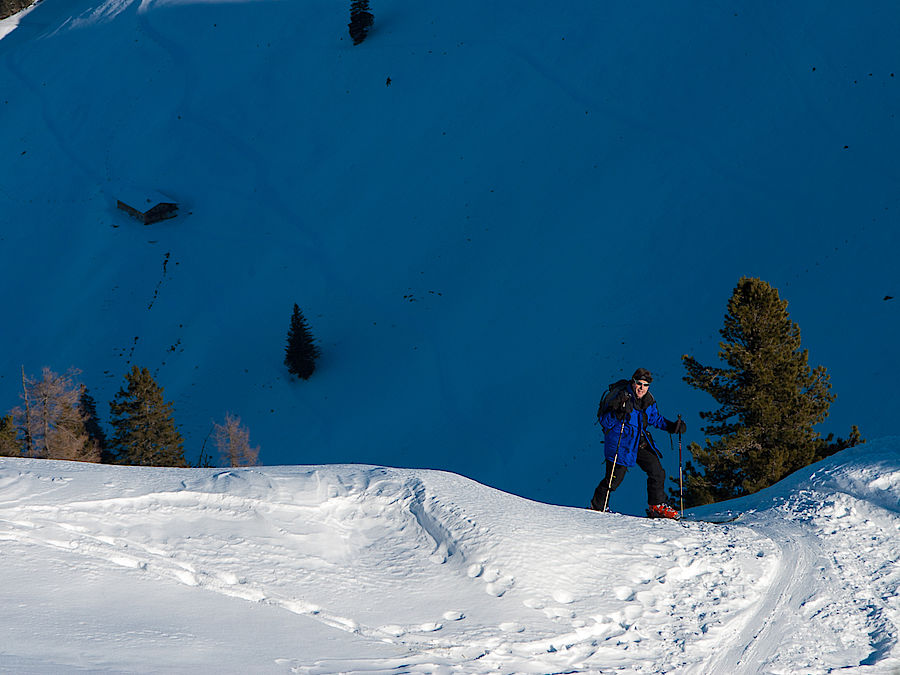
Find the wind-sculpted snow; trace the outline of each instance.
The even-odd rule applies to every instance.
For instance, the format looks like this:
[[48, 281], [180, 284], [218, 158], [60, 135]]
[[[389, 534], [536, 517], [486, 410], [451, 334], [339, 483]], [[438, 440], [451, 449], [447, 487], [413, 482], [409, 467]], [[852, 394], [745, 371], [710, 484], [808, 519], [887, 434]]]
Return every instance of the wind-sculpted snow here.
[[[156, 672], [179, 669], [169, 659], [183, 652], [185, 661], [227, 672], [460, 672], [543, 673], [566, 672], [824, 672], [849, 666], [878, 673], [897, 663], [898, 589], [900, 463], [893, 443], [882, 443], [847, 452], [787, 480], [791, 490], [774, 489], [727, 505], [744, 513], [734, 524], [660, 522], [534, 503], [448, 473], [347, 465], [335, 466], [181, 470], [94, 466], [25, 460], [0, 462], [0, 546], [7, 575], [58, 563], [63, 575], [55, 581], [67, 589], [100, 577], [111, 599], [121, 597], [132, 584], [155, 589], [134, 606], [178, 598], [144, 620], [166, 635], [168, 657], [161, 657], [136, 636], [112, 660], [104, 650], [115, 638], [99, 629], [77, 646], [32, 635], [4, 645], [0, 659], [44, 673], [63, 665]], [[170, 627], [190, 607], [227, 626], [214, 638]], [[5, 590], [9, 624], [28, 625], [37, 609], [8, 601], [18, 590]], [[222, 663], [217, 655], [239, 635], [253, 645]], [[81, 616], [115, 612], [100, 597], [79, 608]], [[293, 637], [272, 654], [273, 624]], [[247, 619], [261, 605], [270, 613], [257, 625]], [[211, 640], [206, 661], [196, 643]], [[63, 594], [55, 611], [68, 613]]]

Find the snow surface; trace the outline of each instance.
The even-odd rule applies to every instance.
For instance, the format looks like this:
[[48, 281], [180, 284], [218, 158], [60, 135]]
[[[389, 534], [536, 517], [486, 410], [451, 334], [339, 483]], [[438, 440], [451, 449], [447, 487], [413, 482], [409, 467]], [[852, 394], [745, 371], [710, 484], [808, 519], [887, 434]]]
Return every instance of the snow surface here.
[[533, 502], [446, 472], [349, 465], [270, 467], [255, 469], [149, 469], [18, 459], [0, 461], [0, 671], [23, 673], [98, 672], [159, 673], [613, 673], [896, 673], [900, 667], [900, 438], [888, 438], [840, 453], [755, 496], [696, 511], [705, 517], [741, 515], [734, 523], [656, 521]]
[[[0, 287], [5, 289], [0, 337], [0, 412], [16, 407], [21, 374], [79, 367], [103, 417], [131, 364], [149, 367], [172, 401], [194, 463], [214, 421], [239, 414], [269, 465], [351, 463], [444, 469], [538, 501], [584, 507], [603, 473], [601, 438], [593, 416], [604, 386], [640, 366], [651, 368], [662, 414], [688, 422], [686, 441], [703, 441], [699, 413], [715, 404], [683, 383], [682, 353], [713, 363], [726, 302], [740, 275], [760, 276], [780, 289], [802, 331], [812, 364], [827, 366], [838, 397], [823, 431], [846, 435], [855, 422], [869, 439], [893, 434], [900, 387], [879, 386], [899, 372], [897, 285], [900, 76], [900, 5], [895, 0], [854, 3], [667, 2], [568, 0], [561, 5], [529, 0], [503, 5], [475, 0], [376, 0], [374, 29], [362, 46], [351, 46], [348, 1], [218, 2], [183, 0], [46, 0], [3, 24], [0, 59]], [[282, 363], [284, 342], [294, 302], [303, 308], [324, 350], [318, 373], [307, 383], [290, 382]], [[169, 193], [181, 203], [180, 217], [147, 228], [115, 208], [119, 195], [131, 191]], [[644, 512], [642, 477], [628, 476], [613, 505], [626, 513]], [[666, 452], [667, 471], [677, 476], [677, 452]], [[879, 407], [867, 394], [877, 381]]]

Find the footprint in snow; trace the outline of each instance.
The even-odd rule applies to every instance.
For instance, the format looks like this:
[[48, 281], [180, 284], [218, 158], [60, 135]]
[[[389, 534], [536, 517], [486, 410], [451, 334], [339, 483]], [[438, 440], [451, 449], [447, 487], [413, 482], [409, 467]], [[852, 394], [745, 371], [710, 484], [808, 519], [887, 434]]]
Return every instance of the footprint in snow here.
[[447, 611], [442, 615], [445, 620], [450, 621], [459, 621], [466, 617], [462, 612], [456, 611]]
[[571, 619], [575, 618], [575, 613], [571, 610], [564, 607], [547, 607], [542, 610], [547, 618], [556, 619]]
[[644, 609], [640, 606], [635, 604], [631, 604], [626, 606], [624, 610], [623, 615], [625, 619], [629, 624], [634, 622], [638, 618], [644, 614]]
[[651, 543], [647, 543], [642, 546], [642, 551], [646, 554], [658, 558], [666, 557], [671, 554], [672, 548], [667, 545]]
[[502, 597], [507, 591], [511, 589], [515, 582], [514, 578], [509, 576], [499, 577], [496, 581], [488, 583], [485, 587], [486, 592], [491, 595], [497, 597]]
[[552, 595], [554, 601], [560, 604], [570, 604], [574, 602], [575, 598], [571, 593], [564, 591], [555, 591]]
[[236, 585], [244, 583], [244, 580], [239, 577], [235, 574], [231, 572], [220, 572], [216, 574], [217, 578], [223, 583], [227, 585]]
[[472, 579], [479, 578], [486, 582], [485, 589], [487, 593], [496, 597], [501, 597], [515, 584], [515, 579], [508, 575], [503, 575], [499, 569], [495, 567], [485, 568], [481, 563], [476, 563], [469, 566], [467, 570], [467, 576]]
[[483, 578], [486, 582], [491, 583], [497, 581], [501, 577], [501, 573], [499, 569], [495, 567], [491, 567], [484, 570], [483, 574]]
[[107, 559], [114, 564], [129, 568], [138, 569], [146, 569], [147, 566], [145, 562], [130, 557], [122, 556], [112, 556]]
[[622, 601], [630, 601], [634, 599], [634, 592], [632, 588], [625, 586], [618, 586], [613, 589], [613, 592], [616, 598]]
[[417, 626], [404, 626], [392, 624], [381, 626], [379, 631], [391, 637], [398, 638], [406, 635], [411, 632], [418, 632], [423, 633], [440, 631], [444, 625], [436, 623], [424, 623]]

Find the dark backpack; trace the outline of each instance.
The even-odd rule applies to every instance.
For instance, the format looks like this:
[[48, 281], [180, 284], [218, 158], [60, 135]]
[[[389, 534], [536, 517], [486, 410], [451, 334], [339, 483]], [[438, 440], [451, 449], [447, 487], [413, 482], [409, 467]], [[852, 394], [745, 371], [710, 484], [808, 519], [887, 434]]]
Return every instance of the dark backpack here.
[[631, 380], [623, 379], [610, 384], [607, 391], [603, 395], [599, 404], [597, 414], [598, 422], [606, 412], [610, 409], [613, 402], [621, 392], [626, 391]]

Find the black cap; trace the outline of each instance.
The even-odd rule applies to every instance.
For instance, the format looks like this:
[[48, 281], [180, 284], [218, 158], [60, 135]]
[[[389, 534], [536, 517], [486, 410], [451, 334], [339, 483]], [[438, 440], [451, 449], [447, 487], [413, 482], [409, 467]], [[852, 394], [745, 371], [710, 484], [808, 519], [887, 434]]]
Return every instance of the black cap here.
[[644, 368], [638, 368], [634, 373], [632, 377], [633, 381], [641, 380], [650, 383], [653, 379], [650, 371]]

